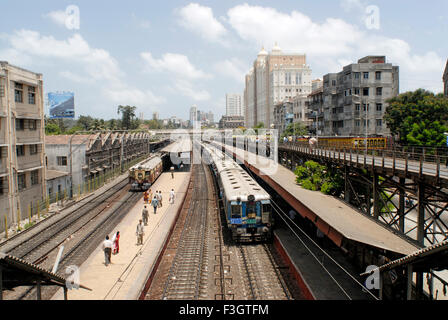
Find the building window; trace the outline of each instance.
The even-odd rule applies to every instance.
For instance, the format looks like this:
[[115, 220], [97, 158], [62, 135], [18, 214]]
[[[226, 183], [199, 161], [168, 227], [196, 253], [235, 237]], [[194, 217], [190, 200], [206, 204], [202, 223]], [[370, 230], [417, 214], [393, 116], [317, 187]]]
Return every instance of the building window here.
[[17, 156], [24, 156], [25, 154], [25, 146], [23, 145], [18, 145], [20, 146], [16, 146], [16, 150]]
[[25, 173], [20, 173], [22, 174], [18, 174], [18, 190], [21, 191], [25, 189], [26, 187], [26, 177]]
[[359, 95], [360, 92], [359, 88], [354, 88], [354, 93], [355, 95]]
[[28, 102], [29, 104], [33, 104], [34, 106], [35, 102], [35, 87], [29, 86], [28, 89]]
[[23, 103], [23, 84], [19, 83], [15, 83], [15, 102], [22, 103]]
[[377, 127], [381, 127], [382, 125], [382, 119], [377, 119], [376, 121], [376, 125]]
[[381, 75], [382, 75], [381, 71], [377, 71], [376, 73], [375, 71], [375, 79], [377, 80], [381, 80]]
[[336, 80], [332, 80], [332, 86], [336, 86]]
[[377, 87], [376, 90], [376, 94], [377, 96], [381, 96], [382, 94], [382, 89], [384, 88], [380, 87]]
[[382, 111], [382, 104], [381, 103], [377, 103], [376, 106], [376, 111]]
[[369, 88], [363, 88], [363, 96], [369, 96]]
[[24, 121], [25, 123], [24, 119], [16, 119], [16, 130], [24, 130]]
[[67, 157], [65, 156], [58, 156], [57, 159], [57, 165], [60, 166], [67, 166]]
[[354, 75], [354, 79], [360, 79], [360, 73], [359, 72], [355, 72]]
[[38, 150], [38, 146], [36, 145], [30, 145], [30, 154], [32, 155], [37, 154]]
[[29, 129], [32, 130], [36, 130], [37, 128], [37, 120], [29, 120]]
[[355, 104], [355, 109], [356, 111], [360, 111], [360, 104]]
[[369, 79], [369, 72], [363, 72], [363, 79]]
[[35, 185], [39, 184], [39, 170], [35, 170], [31, 172], [31, 184], [32, 186]]
[[360, 127], [360, 120], [355, 120], [355, 125], [356, 127]]
[[369, 111], [369, 104], [363, 104], [363, 111]]

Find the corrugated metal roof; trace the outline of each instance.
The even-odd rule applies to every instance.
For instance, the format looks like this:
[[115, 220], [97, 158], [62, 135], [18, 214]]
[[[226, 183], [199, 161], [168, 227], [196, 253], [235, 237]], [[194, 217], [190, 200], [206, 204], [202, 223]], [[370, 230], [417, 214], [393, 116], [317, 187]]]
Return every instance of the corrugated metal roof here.
[[392, 261], [381, 266], [368, 272], [362, 273], [361, 276], [368, 275], [376, 271], [383, 271], [395, 268], [395, 267], [411, 263], [419, 259], [439, 252], [444, 250], [448, 250], [448, 240], [444, 241], [424, 248], [406, 256], [396, 260]]
[[[44, 269], [36, 265], [19, 258], [0, 252], [0, 264], [5, 265], [3, 266], [9, 267], [37, 275], [39, 275], [44, 278], [46, 278], [55, 282], [61, 286], [65, 286], [67, 280], [64, 278], [50, 271]], [[91, 291], [91, 289], [85, 286], [80, 285], [80, 287]]]

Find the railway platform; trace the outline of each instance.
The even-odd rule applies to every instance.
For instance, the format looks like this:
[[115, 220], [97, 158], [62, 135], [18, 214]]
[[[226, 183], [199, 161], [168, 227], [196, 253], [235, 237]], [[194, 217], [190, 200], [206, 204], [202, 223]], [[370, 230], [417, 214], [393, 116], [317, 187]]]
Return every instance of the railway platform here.
[[[191, 173], [187, 172], [174, 172], [174, 180], [171, 176], [171, 172], [162, 174], [151, 188], [153, 192], [157, 190], [162, 191], [163, 201], [163, 207], [156, 209], [158, 214], [154, 215], [152, 207], [148, 205], [149, 217], [148, 226], [143, 227], [145, 232], [143, 245], [137, 245], [136, 227], [141, 217], [141, 213], [144, 205], [143, 199], [136, 204], [109, 236], [110, 237], [118, 231], [120, 232], [119, 253], [112, 256], [110, 265], [106, 267], [104, 261], [104, 254], [100, 245], [79, 268], [80, 276], [80, 282], [88, 284], [92, 291], [86, 292], [82, 290], [70, 290], [68, 294], [71, 300], [137, 300], [155, 264], [167, 238], [188, 187]], [[175, 189], [175, 204], [169, 204], [169, 193], [171, 189]], [[63, 293], [60, 289], [51, 299], [58, 300], [63, 300]]]
[[[295, 181], [295, 176], [293, 172], [279, 164], [274, 174], [269, 171], [274, 167], [273, 160], [264, 158], [236, 148], [232, 148], [215, 142], [218, 147], [224, 147], [228, 153], [240, 160], [251, 172], [257, 176], [282, 198], [287, 205], [299, 214], [300, 219], [322, 233], [337, 250], [330, 253], [334, 258], [341, 256], [338, 262], [352, 260], [362, 269], [367, 265], [377, 265], [380, 254], [388, 254], [399, 257], [410, 254], [420, 249], [418, 245], [398, 235], [376, 221], [360, 213], [337, 198], [301, 188]], [[369, 298], [357, 283], [352, 280], [347, 281], [347, 275], [341, 270], [328, 270], [328, 264], [318, 262], [308, 249], [297, 238], [291, 231], [281, 229], [275, 231], [276, 245], [283, 251], [283, 255], [289, 263], [291, 269], [295, 274], [297, 280], [308, 299], [338, 300], [343, 299], [364, 299]], [[351, 274], [356, 276], [357, 272], [352, 270]], [[256, 162], [249, 161], [251, 156]], [[345, 265], [345, 269], [350, 267]]]

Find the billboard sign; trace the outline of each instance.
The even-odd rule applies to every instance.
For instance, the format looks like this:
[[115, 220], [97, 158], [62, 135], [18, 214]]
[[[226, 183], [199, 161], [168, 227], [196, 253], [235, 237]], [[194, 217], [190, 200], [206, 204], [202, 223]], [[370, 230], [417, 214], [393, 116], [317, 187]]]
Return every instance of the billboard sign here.
[[48, 95], [48, 103], [49, 107], [50, 119], [69, 118], [73, 119], [75, 117], [74, 106], [74, 92], [55, 92], [57, 93], [49, 92]]

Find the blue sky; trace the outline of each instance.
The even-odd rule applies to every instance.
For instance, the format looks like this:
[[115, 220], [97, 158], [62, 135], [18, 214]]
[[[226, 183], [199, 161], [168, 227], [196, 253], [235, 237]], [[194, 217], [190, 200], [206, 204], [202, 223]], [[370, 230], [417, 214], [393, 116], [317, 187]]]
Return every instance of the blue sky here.
[[[149, 119], [155, 110], [163, 118], [175, 115], [187, 120], [190, 106], [195, 103], [201, 111], [214, 111], [216, 121], [225, 111], [225, 93], [243, 92], [245, 76], [262, 45], [269, 51], [276, 41], [285, 52], [305, 53], [314, 78], [321, 78], [325, 73], [339, 71], [342, 67], [368, 54], [385, 54], [389, 62], [400, 66], [400, 92], [422, 87], [437, 92], [442, 91], [441, 78], [448, 54], [448, 2], [443, 0], [427, 2], [398, 0], [392, 1], [349, 0], [317, 1], [296, 0], [264, 1], [123, 1], [37, 1], [15, 2], [6, 0], [1, 7], [6, 10], [0, 21], [0, 59], [25, 68], [44, 74], [45, 91], [75, 91], [76, 115], [88, 115], [108, 119], [117, 116], [116, 111], [119, 104], [133, 104]], [[72, 4], [79, 8], [80, 28], [67, 28], [66, 8]]]

